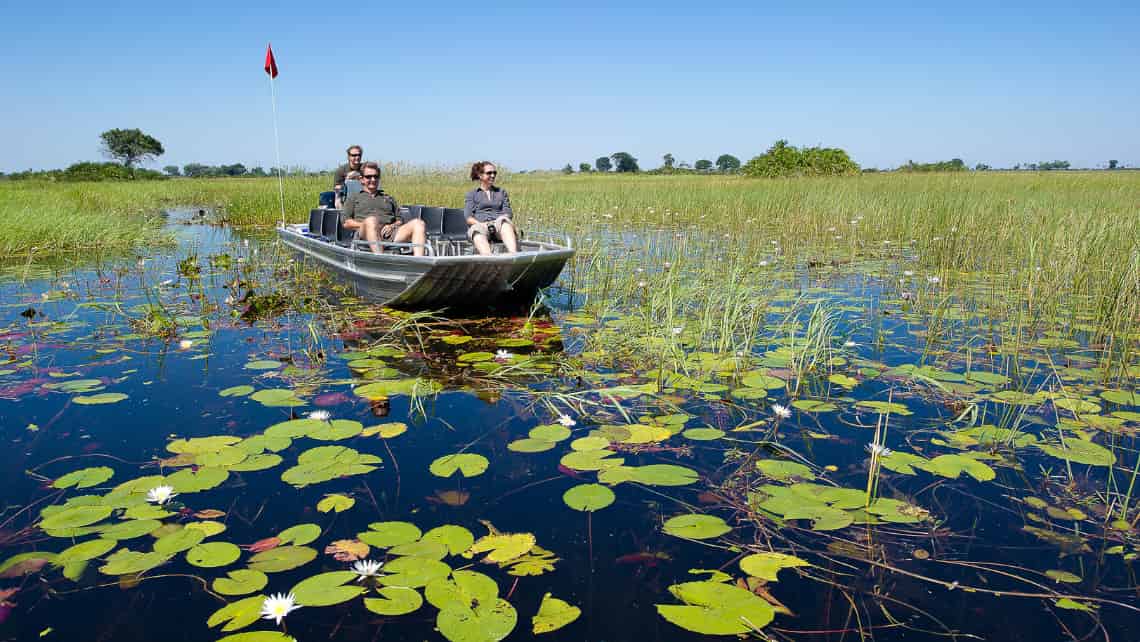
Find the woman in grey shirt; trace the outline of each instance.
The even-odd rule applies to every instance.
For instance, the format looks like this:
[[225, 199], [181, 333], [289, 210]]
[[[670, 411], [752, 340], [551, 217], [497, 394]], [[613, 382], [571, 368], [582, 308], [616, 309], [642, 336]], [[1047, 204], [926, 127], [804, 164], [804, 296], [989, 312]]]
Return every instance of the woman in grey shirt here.
[[470, 179], [479, 181], [480, 185], [466, 194], [464, 212], [468, 226], [467, 235], [480, 255], [488, 255], [492, 253], [490, 242], [501, 240], [509, 253], [516, 253], [518, 249], [516, 229], [512, 220], [513, 213], [511, 208], [508, 194], [505, 190], [494, 185], [497, 174], [497, 170], [494, 164], [488, 161], [479, 161], [471, 167]]

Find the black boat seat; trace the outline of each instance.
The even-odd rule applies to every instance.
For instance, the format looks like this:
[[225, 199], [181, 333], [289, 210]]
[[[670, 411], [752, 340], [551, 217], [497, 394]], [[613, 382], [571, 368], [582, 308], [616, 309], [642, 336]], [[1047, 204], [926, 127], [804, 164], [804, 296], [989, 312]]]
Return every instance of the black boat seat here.
[[403, 215], [403, 220], [408, 221], [415, 219], [421, 219], [424, 206], [416, 204], [418, 205], [410, 205], [400, 209], [406, 209], [406, 214]]
[[341, 225], [340, 218], [341, 211], [334, 209], [327, 209], [323, 211], [323, 216], [321, 236], [330, 240], [336, 240], [338, 237], [338, 229]]
[[324, 208], [330, 208], [334, 207], [335, 197], [335, 191], [326, 191], [319, 194], [319, 207]]
[[468, 227], [464, 213], [464, 210], [456, 208], [446, 208], [444, 211], [442, 224], [441, 235], [443, 239], [451, 241], [459, 241], [467, 239], [467, 231]]
[[442, 234], [443, 230], [444, 216], [444, 208], [438, 207], [422, 206], [420, 218], [424, 221], [426, 234], [429, 238], [438, 237]]
[[323, 208], [317, 208], [315, 209], [311, 209], [308, 225], [308, 235], [311, 236], [318, 237], [322, 236], [324, 214], [326, 210]]

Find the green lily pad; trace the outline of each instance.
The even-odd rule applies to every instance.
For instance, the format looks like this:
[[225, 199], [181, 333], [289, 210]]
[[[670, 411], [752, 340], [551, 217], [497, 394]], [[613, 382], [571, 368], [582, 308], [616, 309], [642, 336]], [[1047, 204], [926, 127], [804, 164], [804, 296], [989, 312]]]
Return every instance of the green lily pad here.
[[250, 394], [250, 398], [262, 404], [274, 404], [289, 401], [295, 399], [294, 391], [288, 389], [263, 389]]
[[685, 438], [698, 441], [709, 441], [718, 439], [727, 434], [722, 430], [709, 427], [695, 428], [685, 430], [682, 434]]
[[720, 518], [715, 516], [696, 514], [687, 514], [673, 517], [666, 521], [663, 526], [664, 532], [674, 536], [689, 539], [708, 539], [721, 536], [731, 531], [731, 527]]
[[1135, 392], [1124, 390], [1105, 390], [1100, 393], [1101, 398], [1111, 403], [1128, 406], [1140, 406], [1140, 392]]
[[495, 359], [495, 354], [490, 352], [482, 351], [477, 351], [460, 354], [456, 360], [459, 363], [474, 363], [491, 361]]
[[142, 553], [125, 549], [120, 549], [107, 558], [105, 564], [99, 569], [101, 573], [108, 575], [123, 575], [140, 573], [154, 568], [168, 561], [172, 556], [159, 552]]
[[436, 458], [429, 466], [429, 470], [433, 475], [444, 478], [449, 477], [457, 471], [464, 477], [468, 478], [480, 475], [488, 469], [489, 463], [486, 457], [472, 453], [457, 453]]
[[462, 345], [475, 339], [473, 337], [466, 335], [447, 335], [442, 337], [442, 342], [451, 345]]
[[102, 520], [110, 516], [113, 509], [109, 506], [97, 505], [99, 506], [78, 506], [65, 509], [44, 518], [40, 523], [40, 527], [45, 530], [56, 530], [86, 526]]
[[908, 416], [914, 414], [903, 404], [895, 402], [873, 401], [860, 401], [856, 403], [857, 407], [873, 411], [882, 414], [895, 414], [901, 416]]
[[229, 572], [227, 577], [215, 579], [212, 584], [213, 590], [220, 594], [230, 596], [245, 595], [262, 590], [268, 583], [267, 575], [259, 571], [248, 569], [237, 569]]
[[205, 568], [214, 568], [228, 565], [240, 558], [241, 552], [237, 546], [228, 542], [211, 542], [195, 546], [187, 551], [186, 558], [189, 563], [195, 566]]
[[684, 629], [706, 635], [739, 635], [758, 631], [771, 622], [775, 614], [773, 607], [766, 601], [750, 592], [730, 584], [706, 581], [677, 584], [669, 587], [671, 593], [687, 605], [656, 605], [659, 614], [668, 621]]
[[913, 464], [915, 466], [936, 474], [953, 479], [957, 478], [962, 471], [979, 481], [988, 481], [994, 479], [996, 475], [995, 471], [984, 463], [963, 455], [955, 454], [948, 454], [939, 456], [927, 461]]
[[416, 541], [421, 538], [422, 532], [417, 526], [408, 522], [391, 521], [387, 522], [377, 522], [369, 524], [369, 531], [359, 533], [357, 537], [362, 541], [378, 548], [387, 548]]
[[507, 448], [513, 452], [532, 453], [544, 452], [552, 449], [556, 446], [556, 442], [541, 439], [523, 438], [508, 443]]
[[123, 540], [133, 539], [150, 533], [162, 526], [162, 522], [155, 519], [138, 519], [134, 520], [123, 521], [100, 528], [101, 536], [108, 539]]
[[387, 563], [383, 569], [389, 574], [380, 576], [379, 581], [386, 586], [400, 586], [412, 588], [422, 587], [434, 580], [446, 577], [452, 572], [450, 566], [441, 561], [422, 557], [407, 556], [409, 557], [399, 557]]
[[256, 360], [248, 362], [244, 365], [244, 369], [255, 370], [268, 370], [280, 368], [284, 365], [282, 362], [274, 360]]
[[536, 545], [536, 537], [530, 533], [495, 533], [479, 538], [468, 550], [463, 553], [464, 557], [471, 558], [480, 553], [488, 552], [483, 561], [495, 563], [500, 563], [518, 558], [530, 552]]
[[815, 480], [815, 474], [805, 465], [797, 462], [785, 460], [777, 460], [765, 459], [756, 462], [756, 468], [769, 478], [785, 481], [798, 478], [798, 479]]
[[1094, 414], [1099, 413], [1102, 409], [1100, 405], [1082, 399], [1063, 397], [1052, 400], [1055, 407], [1071, 411], [1075, 414]]
[[300, 524], [286, 529], [280, 532], [277, 536], [281, 544], [294, 544], [300, 546], [310, 543], [318, 538], [321, 533], [321, 527], [315, 524]]
[[498, 596], [498, 587], [495, 581], [486, 575], [478, 572], [465, 570], [458, 570], [453, 572], [451, 577], [440, 578], [432, 581], [425, 586], [424, 595], [428, 602], [437, 608], [442, 609], [454, 604], [469, 607], [479, 604], [492, 603]]
[[572, 431], [568, 428], [559, 424], [550, 424], [548, 425], [540, 425], [530, 430], [528, 434], [530, 438], [554, 442], [559, 442], [571, 436]]
[[128, 395], [121, 393], [103, 393], [101, 394], [86, 396], [78, 396], [71, 398], [74, 403], [82, 405], [102, 405], [115, 403], [127, 399]]
[[[606, 449], [612, 441], [606, 437], [598, 435], [592, 435], [590, 436], [578, 438], [571, 442], [570, 446], [572, 450], [581, 452], [598, 451]], [[628, 437], [628, 432], [624, 438]]]
[[674, 464], [651, 464], [646, 466], [630, 467], [630, 481], [651, 486], [661, 486], [672, 487], [689, 485], [699, 481], [699, 475], [696, 471]]
[[438, 542], [421, 540], [421, 541], [402, 544], [391, 547], [388, 551], [389, 555], [400, 556], [412, 556], [438, 560], [442, 560], [449, 552], [448, 547], [444, 544]]
[[1075, 463], [1099, 466], [1113, 466], [1117, 460], [1115, 454], [1102, 446], [1092, 442], [1074, 438], [1068, 438], [1062, 443], [1053, 444], [1047, 443], [1032, 444], [1051, 456]]
[[205, 537], [205, 533], [197, 529], [190, 529], [183, 528], [164, 535], [155, 541], [153, 547], [154, 551], [166, 555], [170, 555], [190, 549], [199, 544]]
[[326, 496], [317, 503], [317, 510], [322, 513], [334, 512], [339, 513], [354, 507], [355, 499], [341, 494], [331, 494]]
[[446, 546], [450, 554], [457, 555], [468, 549], [475, 541], [474, 535], [467, 529], [461, 526], [448, 524], [434, 528], [423, 535], [422, 541], [429, 542], [437, 542]]
[[317, 553], [315, 549], [303, 546], [280, 546], [256, 554], [247, 560], [249, 568], [266, 573], [282, 572], [294, 569], [306, 564], [317, 557]]
[[242, 397], [247, 396], [252, 393], [255, 389], [253, 386], [247, 385], [239, 385], [224, 389], [219, 392], [219, 396], [224, 397]]
[[118, 544], [117, 540], [107, 539], [94, 539], [74, 545], [60, 552], [55, 558], [52, 563], [57, 566], [63, 566], [78, 562], [85, 562], [102, 556], [114, 549]]
[[225, 482], [229, 476], [229, 472], [221, 468], [203, 467], [196, 470], [186, 469], [177, 471], [166, 478], [166, 483], [172, 486], [180, 494], [196, 493], [214, 488]]
[[566, 491], [563, 496], [563, 501], [572, 509], [584, 512], [592, 512], [608, 506], [615, 501], [615, 495], [612, 490], [605, 486], [598, 484], [581, 484]]
[[68, 473], [58, 478], [52, 483], [52, 487], [60, 489], [73, 487], [79, 489], [96, 486], [110, 479], [114, 473], [113, 469], [106, 467], [90, 467]]
[[411, 588], [396, 586], [383, 586], [376, 590], [383, 598], [364, 598], [364, 604], [365, 608], [380, 615], [389, 616], [396, 616], [411, 613], [419, 609], [423, 603], [423, 598], [417, 590]]
[[807, 412], [832, 412], [837, 410], [838, 406], [833, 403], [819, 400], [799, 399], [791, 403], [792, 406], [799, 410]]
[[1070, 572], [1062, 570], [1048, 570], [1044, 573], [1055, 581], [1065, 583], [1078, 583], [1082, 582], [1082, 578], [1079, 576]]
[[216, 642], [296, 642], [295, 638], [284, 633], [275, 631], [253, 631], [227, 635]]
[[807, 561], [795, 556], [773, 552], [764, 552], [746, 556], [739, 561], [740, 568], [749, 575], [773, 582], [777, 581], [777, 574], [780, 569], [786, 568], [812, 566]]
[[495, 642], [504, 638], [514, 629], [517, 623], [517, 612], [511, 604], [500, 598], [492, 602], [479, 604], [473, 608], [454, 603], [439, 612], [436, 622], [437, 630], [451, 642]]
[[770, 375], [763, 371], [754, 371], [744, 375], [741, 381], [742, 385], [747, 388], [764, 389], [770, 390], [784, 388], [787, 383], [783, 380]]
[[305, 436], [316, 440], [325, 441], [338, 441], [348, 439], [361, 434], [363, 430], [363, 424], [359, 421], [340, 419], [319, 422], [319, 425], [312, 427], [307, 431]]
[[571, 469], [582, 471], [598, 470], [621, 465], [625, 460], [620, 457], [614, 457], [615, 452], [607, 450], [588, 450], [571, 452], [562, 457], [560, 461], [561, 465]]
[[224, 623], [221, 630], [225, 632], [238, 630], [256, 622], [261, 616], [261, 610], [266, 598], [266, 595], [255, 595], [226, 605], [211, 614], [207, 621], [208, 627], [215, 627]]
[[365, 591], [364, 587], [357, 585], [347, 585], [358, 578], [357, 574], [352, 571], [334, 571], [319, 574], [308, 578], [294, 585], [290, 592], [294, 595], [297, 604], [316, 607], [329, 606], [342, 603], [353, 599]]
[[582, 613], [580, 608], [569, 604], [563, 600], [553, 597], [549, 592], [544, 594], [538, 613], [532, 619], [532, 632], [537, 635], [554, 631], [562, 628], [578, 619]]

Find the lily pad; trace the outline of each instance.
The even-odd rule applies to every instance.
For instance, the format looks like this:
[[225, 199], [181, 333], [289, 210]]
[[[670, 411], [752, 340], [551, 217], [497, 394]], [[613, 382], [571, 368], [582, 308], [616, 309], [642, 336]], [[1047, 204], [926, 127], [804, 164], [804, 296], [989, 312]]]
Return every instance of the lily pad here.
[[758, 631], [773, 620], [775, 613], [773, 607], [767, 602], [749, 591], [730, 584], [706, 581], [684, 583], [670, 586], [669, 591], [687, 605], [656, 605], [659, 614], [668, 621], [684, 629], [706, 635], [739, 635]]
[[316, 558], [318, 553], [315, 549], [303, 546], [280, 546], [258, 553], [247, 560], [249, 568], [266, 573], [282, 572], [294, 569], [306, 564]]
[[369, 524], [369, 531], [358, 533], [358, 539], [366, 543], [379, 548], [387, 548], [416, 541], [421, 538], [422, 532], [417, 526], [408, 522], [391, 521], [387, 522], [377, 522]]
[[229, 565], [240, 558], [241, 552], [237, 546], [228, 542], [210, 542], [195, 546], [187, 551], [186, 558], [189, 563], [195, 566], [205, 568], [214, 568]]
[[281, 531], [277, 536], [282, 544], [294, 544], [299, 546], [311, 543], [317, 539], [321, 533], [321, 529], [319, 525], [313, 524], [299, 524]]
[[549, 592], [544, 595], [538, 612], [532, 619], [532, 632], [537, 635], [561, 629], [579, 618], [581, 614], [581, 609], [553, 596]]
[[979, 481], [988, 481], [994, 479], [996, 475], [994, 470], [984, 463], [960, 454], [948, 454], [939, 456], [927, 461], [914, 464], [915, 466], [936, 474], [955, 480], [963, 471]]
[[718, 439], [727, 434], [721, 430], [709, 427], [695, 428], [685, 430], [682, 434], [685, 438], [698, 441], [709, 441]]
[[479, 553], [488, 552], [483, 561], [499, 563], [517, 558], [533, 549], [536, 543], [535, 535], [528, 533], [493, 533], [478, 539], [467, 551], [463, 553], [464, 557], [470, 558]]
[[448, 524], [434, 528], [423, 535], [422, 541], [438, 542], [446, 546], [450, 554], [457, 555], [467, 550], [474, 542], [474, 535], [467, 529], [461, 526]]
[[109, 506], [100, 505], [98, 506], [78, 506], [62, 510], [43, 519], [40, 523], [40, 527], [45, 530], [56, 530], [86, 526], [102, 520], [110, 516], [113, 509]]
[[687, 539], [708, 539], [721, 536], [731, 531], [731, 527], [719, 517], [699, 514], [687, 514], [673, 517], [666, 521], [663, 526], [664, 533]]
[[412, 556], [438, 560], [442, 560], [447, 555], [449, 551], [447, 546], [441, 543], [433, 541], [422, 541], [403, 544], [391, 547], [388, 551], [389, 555], [400, 556]]
[[556, 446], [556, 442], [541, 439], [523, 438], [508, 443], [507, 448], [513, 452], [532, 453], [544, 452], [552, 449]]
[[107, 539], [94, 539], [74, 545], [60, 552], [55, 558], [52, 563], [57, 566], [63, 566], [78, 562], [85, 562], [102, 556], [114, 549], [118, 544], [117, 540]]
[[60, 489], [73, 487], [79, 489], [96, 486], [110, 479], [114, 473], [113, 469], [106, 467], [90, 467], [68, 473], [58, 478], [52, 483], [52, 487]]
[[266, 595], [255, 595], [231, 603], [217, 610], [207, 619], [207, 626], [214, 627], [224, 623], [221, 630], [227, 632], [242, 629], [257, 621], [261, 616], [261, 610], [266, 598]]
[[167, 534], [155, 541], [153, 547], [154, 551], [167, 555], [172, 555], [176, 553], [188, 550], [199, 544], [205, 537], [205, 533], [197, 529], [189, 529], [184, 528]]
[[435, 459], [429, 467], [429, 471], [436, 476], [446, 478], [459, 471], [462, 476], [468, 478], [480, 475], [488, 469], [489, 463], [486, 457], [472, 453], [456, 453]]
[[1114, 453], [1095, 443], [1075, 438], [1068, 438], [1062, 443], [1053, 444], [1047, 443], [1032, 444], [1051, 456], [1075, 463], [1099, 466], [1112, 466], [1117, 461]]
[[548, 425], [540, 425], [530, 430], [528, 434], [530, 438], [554, 442], [558, 442], [568, 438], [572, 433], [570, 429], [559, 424], [550, 424]]
[[250, 594], [262, 590], [268, 583], [267, 575], [257, 570], [245, 569], [237, 569], [229, 572], [227, 577], [221, 577], [214, 580], [212, 586], [214, 591], [223, 595], [233, 596]]
[[439, 612], [436, 622], [437, 628], [441, 634], [451, 642], [495, 642], [504, 638], [514, 629], [517, 623], [517, 612], [511, 604], [500, 598], [492, 602], [481, 604], [472, 608], [457, 604], [452, 604]]
[[383, 598], [364, 598], [364, 604], [365, 608], [380, 615], [389, 616], [396, 616], [411, 613], [419, 609], [423, 603], [423, 598], [417, 590], [411, 588], [396, 586], [383, 586], [376, 590]]
[[773, 582], [777, 581], [777, 574], [780, 569], [786, 568], [812, 566], [808, 562], [796, 556], [773, 552], [765, 552], [749, 555], [741, 559], [739, 563], [741, 569], [749, 575]]
[[495, 581], [486, 575], [478, 572], [466, 570], [458, 570], [453, 572], [451, 577], [440, 578], [432, 581], [425, 586], [424, 595], [428, 602], [437, 608], [442, 609], [454, 604], [469, 607], [479, 604], [492, 603], [498, 596], [498, 587]]
[[140, 573], [154, 568], [168, 561], [172, 555], [156, 552], [141, 553], [127, 549], [120, 549], [107, 558], [106, 563], [99, 569], [101, 573], [108, 575], [124, 575]]
[[364, 592], [365, 588], [358, 585], [347, 585], [358, 578], [357, 574], [352, 571], [333, 571], [319, 574], [301, 581], [294, 586], [290, 591], [295, 597], [297, 603], [304, 606], [330, 606], [351, 600]]
[[756, 468], [769, 478], [785, 481], [793, 479], [800, 479], [813, 480], [816, 478], [814, 474], [806, 465], [796, 462], [785, 460], [777, 460], [765, 459], [756, 462]]
[[566, 491], [563, 496], [564, 502], [572, 509], [584, 512], [592, 512], [608, 506], [614, 502], [616, 496], [611, 489], [599, 484], [582, 484]]
[[400, 586], [412, 588], [422, 587], [434, 580], [447, 577], [451, 572], [451, 567], [442, 561], [421, 557], [408, 556], [396, 558], [385, 565], [384, 570], [390, 574], [380, 576], [379, 581], [386, 586]]
[[334, 512], [339, 513], [354, 507], [355, 499], [341, 494], [331, 494], [326, 496], [317, 503], [317, 510], [322, 513]]
[[247, 396], [252, 393], [255, 389], [253, 386], [247, 385], [239, 385], [224, 389], [219, 392], [219, 396], [224, 397], [242, 397]]
[[252, 631], [228, 635], [218, 640], [217, 642], [296, 642], [295, 638], [284, 633], [275, 631]]
[[74, 403], [82, 405], [99, 405], [112, 404], [127, 399], [128, 395], [121, 393], [101, 393], [101, 394], [86, 396], [78, 396], [71, 398]]
[[833, 403], [819, 400], [799, 399], [792, 402], [792, 406], [799, 410], [807, 412], [832, 412], [837, 410], [838, 406]]
[[672, 487], [689, 485], [699, 481], [699, 475], [696, 471], [674, 464], [651, 464], [646, 466], [630, 467], [631, 473], [630, 481], [651, 486], [663, 486]]

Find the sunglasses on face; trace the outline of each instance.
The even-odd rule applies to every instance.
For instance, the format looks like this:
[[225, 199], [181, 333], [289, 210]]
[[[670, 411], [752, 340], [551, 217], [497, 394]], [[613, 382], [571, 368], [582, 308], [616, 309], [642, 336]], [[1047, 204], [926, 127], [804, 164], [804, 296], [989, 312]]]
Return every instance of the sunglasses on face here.
[[362, 157], [362, 154], [358, 153], [353, 153], [348, 155], [350, 157], [355, 157], [357, 158]]
[[362, 176], [362, 180], [379, 180], [380, 176], [375, 174], [373, 175], [364, 175]]
[[491, 176], [495, 176], [497, 175], [497, 171], [490, 171], [488, 172], [484, 172], [484, 175]]

